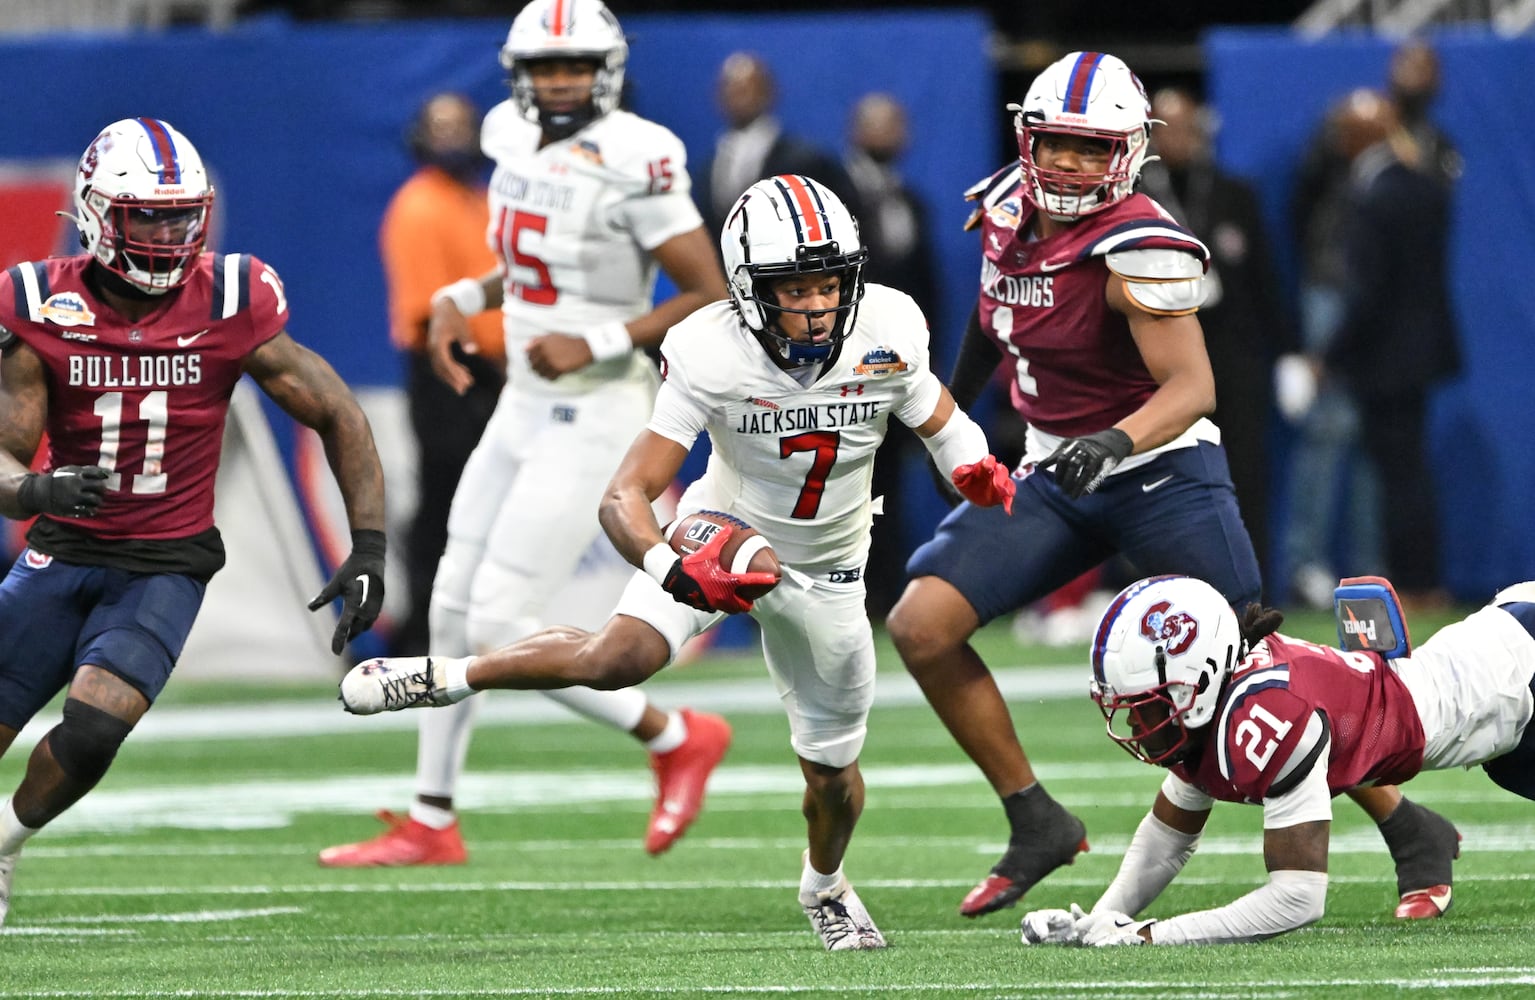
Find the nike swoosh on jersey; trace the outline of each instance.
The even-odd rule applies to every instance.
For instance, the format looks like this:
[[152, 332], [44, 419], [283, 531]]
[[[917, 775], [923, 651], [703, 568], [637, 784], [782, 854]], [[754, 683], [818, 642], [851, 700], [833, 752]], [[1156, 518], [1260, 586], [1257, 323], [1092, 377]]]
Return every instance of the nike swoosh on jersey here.
[[1059, 262], [1049, 261], [1043, 262], [1039, 265], [1041, 272], [1048, 273], [1057, 271], [1069, 266], [1075, 262], [1073, 259]]
[[1153, 491], [1164, 485], [1172, 479], [1174, 475], [1168, 475], [1158, 480], [1148, 483], [1143, 483], [1141, 487], [1143, 493], [1148, 493]]
[[177, 337], [177, 347], [186, 347], [190, 346], [201, 337], [205, 334], [209, 332], [211, 328], [206, 328], [191, 335]]

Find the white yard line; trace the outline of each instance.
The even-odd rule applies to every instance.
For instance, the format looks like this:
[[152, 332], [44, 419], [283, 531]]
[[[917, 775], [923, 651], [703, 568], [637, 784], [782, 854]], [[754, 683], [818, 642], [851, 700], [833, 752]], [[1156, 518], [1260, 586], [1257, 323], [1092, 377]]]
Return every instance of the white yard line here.
[[[826, 984], [676, 985], [605, 987], [506, 987], [487, 989], [362, 988], [358, 989], [294, 990], [283, 989], [151, 991], [114, 988], [114, 998], [162, 997], [245, 998], [252, 1000], [279, 1000], [283, 998], [500, 997], [610, 997], [675, 996], [681, 993], [720, 996], [804, 995], [817, 996], [862, 996], [964, 993], [992, 997], [1038, 997], [1091, 996], [1099, 998], [1185, 995], [1190, 989], [1186, 976], [1163, 979], [1112, 979], [1039, 983], [1001, 981], [954, 984], [861, 984], [845, 986]], [[1535, 968], [1444, 970], [1432, 977], [1391, 977], [1240, 980], [1216, 985], [1200, 985], [1198, 995], [1205, 1000], [1262, 997], [1293, 997], [1297, 991], [1349, 987], [1408, 990], [1438, 990], [1483, 991], [1491, 987], [1535, 985]], [[62, 990], [0, 991], [0, 997], [30, 1000], [68, 1000], [98, 997], [96, 992]]]

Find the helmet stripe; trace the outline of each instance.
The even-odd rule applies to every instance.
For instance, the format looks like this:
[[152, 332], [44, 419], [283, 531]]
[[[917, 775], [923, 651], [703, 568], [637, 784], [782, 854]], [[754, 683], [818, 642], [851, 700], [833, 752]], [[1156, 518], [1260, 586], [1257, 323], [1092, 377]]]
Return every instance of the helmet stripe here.
[[775, 178], [780, 189], [788, 196], [790, 207], [794, 215], [800, 243], [814, 243], [823, 241], [828, 238], [826, 234], [828, 226], [823, 207], [819, 203], [819, 199], [801, 175], [785, 174]]
[[565, 0], [554, 0], [550, 28], [551, 35], [556, 37], [566, 34], [566, 17]]
[[1099, 65], [1104, 57], [1104, 53], [1084, 52], [1079, 57], [1072, 70], [1070, 81], [1062, 107], [1063, 112], [1081, 114], [1086, 114], [1091, 85]]
[[149, 136], [155, 148], [159, 171], [158, 180], [163, 184], [181, 184], [181, 170], [174, 143], [164, 122], [154, 119], [141, 117], [136, 119]]

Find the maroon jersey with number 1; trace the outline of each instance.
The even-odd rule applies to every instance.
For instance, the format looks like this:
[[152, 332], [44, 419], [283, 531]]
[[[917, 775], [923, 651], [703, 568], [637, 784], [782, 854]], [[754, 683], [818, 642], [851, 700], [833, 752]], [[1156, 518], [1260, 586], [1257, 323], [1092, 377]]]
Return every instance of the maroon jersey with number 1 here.
[[1139, 249], [1163, 249], [1190, 254], [1207, 266], [1209, 250], [1152, 199], [1139, 193], [1072, 224], [1053, 236], [1039, 240], [1030, 236], [1035, 207], [1025, 198], [1018, 166], [1001, 171], [970, 190], [969, 197], [978, 200], [983, 254], [979, 302], [981, 326], [1014, 361], [1012, 404], [1023, 419], [1041, 431], [1069, 438], [1104, 430], [1140, 407], [1158, 386], [1143, 362], [1123, 315], [1109, 308], [1105, 295], [1109, 274], [1105, 258], [1108, 253]]
[[133, 323], [119, 316], [92, 292], [84, 277], [93, 258], [84, 255], [18, 264], [0, 275], [0, 346], [18, 338], [37, 354], [45, 367], [48, 390], [48, 466], [99, 465], [112, 471], [107, 497], [95, 517], [67, 520], [70, 528], [103, 541], [183, 539], [213, 529], [214, 488], [229, 401], [248, 354], [283, 330], [287, 309], [280, 278], [256, 257], [239, 254], [203, 254], [185, 285], [163, 296], [152, 313]]

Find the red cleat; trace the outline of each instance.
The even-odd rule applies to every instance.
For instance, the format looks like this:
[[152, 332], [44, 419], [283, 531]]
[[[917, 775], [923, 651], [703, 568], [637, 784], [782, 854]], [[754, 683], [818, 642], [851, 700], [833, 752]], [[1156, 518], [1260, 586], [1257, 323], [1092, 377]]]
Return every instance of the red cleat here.
[[725, 754], [731, 742], [731, 729], [726, 720], [716, 715], [682, 709], [681, 714], [687, 726], [688, 736], [680, 746], [663, 754], [651, 753], [650, 762], [657, 779], [658, 800], [650, 818], [645, 840], [645, 850], [652, 855], [659, 855], [667, 850], [681, 837], [696, 818], [701, 808], [708, 778]]
[[358, 867], [458, 865], [467, 863], [467, 854], [457, 821], [445, 829], [435, 829], [408, 817], [403, 817], [381, 809], [376, 816], [390, 827], [387, 831], [369, 840], [326, 848], [319, 853], [318, 860], [320, 866], [350, 868]]
[[[1047, 853], [1038, 849], [1027, 851], [1011, 847], [1007, 855], [991, 873], [971, 890], [963, 899], [960, 908], [961, 915], [972, 918], [991, 913], [1015, 905], [1026, 892], [1056, 868], [1073, 863], [1077, 854], [1089, 851], [1089, 846], [1081, 824], [1070, 817], [1075, 826], [1065, 832], [1081, 837], [1054, 853]], [[998, 869], [1015, 870], [1016, 878], [1000, 873]]]
[[1409, 892], [1402, 895], [1393, 915], [1398, 919], [1413, 920], [1438, 918], [1450, 909], [1452, 902], [1452, 886], [1445, 884]]

